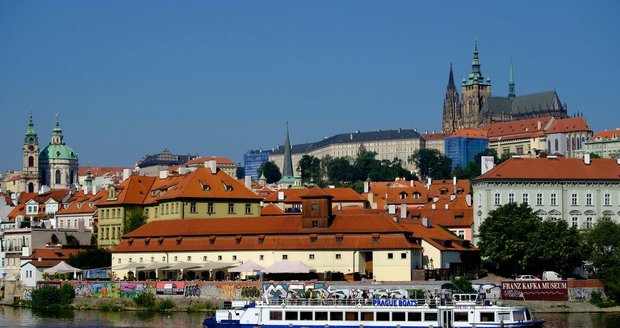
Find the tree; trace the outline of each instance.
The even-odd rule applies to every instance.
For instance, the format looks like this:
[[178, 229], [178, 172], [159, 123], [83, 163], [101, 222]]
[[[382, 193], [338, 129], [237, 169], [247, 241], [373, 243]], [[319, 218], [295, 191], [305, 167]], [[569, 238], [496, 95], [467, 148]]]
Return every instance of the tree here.
[[308, 181], [319, 182], [321, 179], [321, 161], [320, 159], [310, 155], [303, 155], [299, 162], [299, 167], [301, 175], [303, 181]]
[[450, 158], [441, 154], [437, 149], [419, 149], [407, 159], [415, 165], [420, 175], [421, 179], [431, 178], [434, 179], [450, 179], [452, 170], [451, 167], [452, 162]]
[[236, 174], [235, 174], [237, 179], [244, 179], [245, 177], [245, 168], [243, 166], [239, 165], [236, 168]]
[[606, 294], [617, 302], [620, 301], [620, 271], [620, 225], [609, 218], [601, 218], [594, 226], [584, 234], [587, 256], [595, 270], [597, 276], [602, 279], [605, 289]]
[[526, 203], [509, 203], [490, 212], [480, 227], [480, 241], [478, 245], [483, 258], [490, 262], [496, 271], [504, 275], [522, 272], [536, 272], [546, 270], [558, 271], [566, 275], [572, 272], [572, 269], [582, 263], [583, 256], [581, 244], [581, 238], [576, 228], [569, 228], [565, 221], [541, 221]]
[[110, 267], [112, 263], [112, 256], [110, 251], [108, 250], [96, 248], [88, 248], [85, 252], [81, 252], [71, 256], [67, 262], [70, 265], [78, 268], [87, 269], [107, 267]]
[[377, 154], [376, 152], [367, 151], [363, 144], [358, 148], [357, 156], [353, 164], [353, 168], [352, 181], [362, 181], [367, 180], [370, 174], [377, 171], [380, 166], [380, 162], [375, 158]]
[[352, 167], [348, 160], [342, 157], [338, 157], [330, 161], [328, 169], [328, 177], [330, 181], [335, 182], [341, 183], [346, 182], [350, 182], [352, 177]]
[[275, 183], [281, 180], [282, 176], [282, 175], [278, 167], [274, 162], [268, 161], [261, 165], [258, 171], [258, 176], [264, 175], [267, 183]]
[[123, 229], [124, 234], [128, 233], [140, 227], [146, 223], [147, 218], [141, 208], [134, 208], [127, 211], [125, 218]]
[[71, 234], [69, 234], [65, 233], [66, 247], [67, 248], [79, 248], [80, 244], [79, 240], [74, 236]]

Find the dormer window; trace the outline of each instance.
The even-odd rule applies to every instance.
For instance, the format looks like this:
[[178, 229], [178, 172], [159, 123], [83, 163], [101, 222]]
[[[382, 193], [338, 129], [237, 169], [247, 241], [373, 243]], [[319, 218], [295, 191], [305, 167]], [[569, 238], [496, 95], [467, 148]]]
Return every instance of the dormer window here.
[[318, 211], [319, 209], [319, 204], [317, 203], [312, 203], [311, 206], [311, 210], [314, 211]]
[[310, 238], [310, 243], [314, 243], [313, 244], [317, 242], [317, 236], [316, 234], [312, 234], [308, 237]]
[[206, 184], [201, 184], [203, 192], [204, 191], [209, 191], [211, 189], [210, 185]]
[[403, 200], [407, 198], [407, 193], [403, 192], [402, 191], [399, 195], [399, 197], [402, 201]]
[[379, 243], [379, 239], [380, 235], [377, 233], [373, 233], [372, 236], [372, 243], [376, 244]]
[[343, 241], [343, 234], [336, 234], [336, 243], [342, 243]]
[[413, 194], [413, 198], [415, 199], [419, 199], [420, 197], [420, 193], [418, 192], [414, 192]]
[[233, 191], [233, 187], [230, 185], [224, 184], [224, 190], [228, 192], [232, 192]]

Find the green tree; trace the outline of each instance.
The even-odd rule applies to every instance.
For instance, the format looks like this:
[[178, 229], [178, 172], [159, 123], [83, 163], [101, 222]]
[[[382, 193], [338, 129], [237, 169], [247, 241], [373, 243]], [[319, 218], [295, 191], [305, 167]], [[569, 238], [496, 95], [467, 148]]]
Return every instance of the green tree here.
[[112, 263], [112, 256], [110, 251], [108, 250], [96, 248], [88, 248], [85, 252], [81, 252], [70, 257], [67, 263], [75, 267], [83, 269], [99, 268], [106, 267], [110, 267]]
[[428, 178], [437, 179], [450, 179], [452, 170], [451, 166], [452, 162], [450, 158], [441, 154], [437, 149], [420, 149], [413, 153], [408, 159], [411, 162], [415, 165], [420, 175], [420, 178], [424, 180]]
[[352, 166], [346, 158], [338, 157], [333, 159], [329, 162], [328, 173], [328, 177], [330, 181], [339, 183], [348, 182], [352, 181]]
[[543, 271], [554, 271], [559, 272], [565, 276], [571, 274], [574, 268], [580, 266], [583, 262], [583, 246], [582, 237], [576, 227], [569, 227], [567, 222], [563, 220], [554, 221], [550, 220], [544, 220], [539, 224], [537, 228], [529, 237], [531, 241], [529, 255], [532, 259], [528, 261], [528, 271], [536, 270]]
[[141, 208], [133, 208], [128, 210], [125, 217], [123, 229], [124, 234], [128, 233], [140, 227], [146, 223], [147, 218]]
[[363, 144], [358, 148], [357, 156], [353, 164], [353, 173], [351, 179], [354, 181], [363, 181], [368, 179], [369, 175], [377, 171], [380, 166], [380, 162], [375, 158], [377, 154], [376, 152], [367, 151]]
[[80, 244], [79, 240], [74, 236], [71, 234], [69, 234], [65, 233], [65, 235], [66, 245], [65, 243], [66, 248], [79, 248]]
[[237, 179], [244, 179], [245, 177], [245, 168], [239, 163], [236, 168], [236, 174], [235, 174]]
[[620, 225], [609, 218], [601, 218], [592, 228], [584, 233], [584, 237], [586, 246], [587, 257], [592, 264], [597, 276], [602, 279], [605, 289], [606, 294], [617, 302], [620, 302], [620, 272]]
[[274, 162], [268, 161], [264, 163], [263, 163], [258, 170], [258, 175], [260, 176], [264, 174], [267, 183], [275, 183], [281, 180], [282, 176], [282, 175], [278, 167]]
[[321, 179], [321, 161], [320, 159], [310, 155], [303, 155], [299, 162], [299, 167], [301, 175], [303, 181], [308, 181], [319, 182]]

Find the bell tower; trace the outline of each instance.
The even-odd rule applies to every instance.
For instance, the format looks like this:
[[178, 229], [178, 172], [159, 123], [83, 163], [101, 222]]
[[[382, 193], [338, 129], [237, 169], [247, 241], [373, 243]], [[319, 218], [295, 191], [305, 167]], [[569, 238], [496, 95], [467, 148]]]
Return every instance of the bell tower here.
[[479, 128], [483, 122], [480, 114], [484, 101], [491, 96], [491, 82], [489, 78], [485, 79], [482, 74], [478, 54], [477, 41], [475, 44], [472, 63], [472, 70], [468, 77], [462, 81], [461, 91], [462, 96], [461, 107], [462, 119], [457, 129], [464, 128]]
[[25, 185], [24, 192], [37, 192], [40, 186], [39, 179], [39, 149], [38, 138], [34, 127], [32, 113], [30, 113], [28, 128], [25, 135], [23, 147], [23, 160], [22, 179]]

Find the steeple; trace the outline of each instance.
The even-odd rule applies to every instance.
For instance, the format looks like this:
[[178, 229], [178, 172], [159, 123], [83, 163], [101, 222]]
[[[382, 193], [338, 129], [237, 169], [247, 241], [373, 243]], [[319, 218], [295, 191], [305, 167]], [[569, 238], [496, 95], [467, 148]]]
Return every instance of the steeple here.
[[450, 69], [449, 76], [448, 87], [447, 85], [448, 90], [451, 90], [456, 89], [454, 82], [453, 71], [452, 63], [450, 63]]
[[56, 117], [56, 123], [55, 127], [52, 132], [51, 144], [63, 145], [64, 143], [62, 131], [59, 125], [59, 115], [57, 112]]
[[443, 107], [443, 115], [442, 128], [444, 132], [453, 132], [457, 129], [459, 117], [461, 116], [460, 107], [459, 95], [454, 83], [453, 71], [452, 62], [450, 65], [449, 79], [444, 100]]
[[25, 139], [24, 143], [27, 144], [38, 144], [38, 138], [36, 132], [34, 128], [32, 113], [33, 112], [30, 112], [28, 128], [25, 135]]
[[516, 97], [515, 90], [515, 86], [514, 73], [513, 71], [512, 58], [510, 62], [509, 81], [509, 89], [508, 98], [512, 100], [513, 99]]
[[472, 71], [464, 82], [463, 85], [467, 86], [472, 85], [478, 84], [482, 85], [486, 85], [490, 84], [490, 81], [486, 81], [482, 75], [480, 68], [480, 63], [478, 54], [479, 54], [477, 46], [477, 41], [475, 41], [472, 64]]
[[285, 177], [293, 177], [292, 159], [291, 150], [290, 140], [289, 137], [288, 122], [287, 121], [286, 126], [285, 144], [284, 147], [284, 160], [282, 176]]

